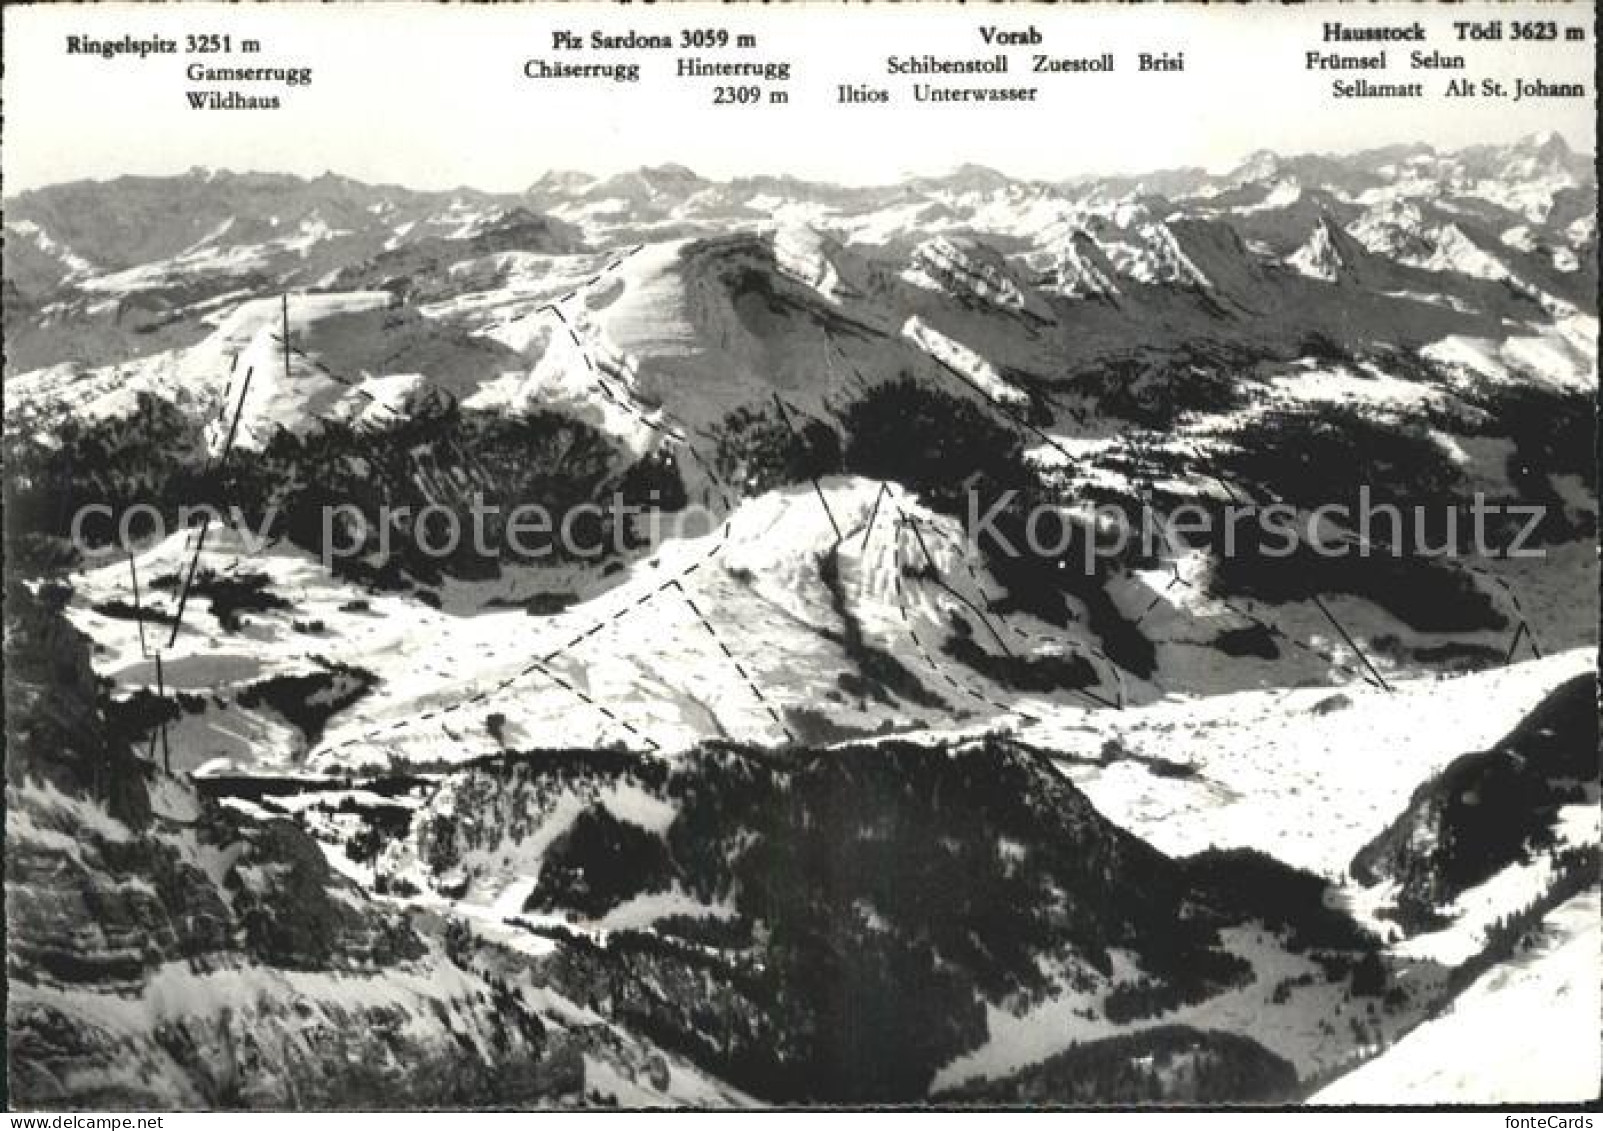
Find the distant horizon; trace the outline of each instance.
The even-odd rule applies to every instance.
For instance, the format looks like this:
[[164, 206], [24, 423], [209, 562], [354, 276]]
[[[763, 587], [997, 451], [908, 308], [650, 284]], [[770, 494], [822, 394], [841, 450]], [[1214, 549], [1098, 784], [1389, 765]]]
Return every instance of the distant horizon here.
[[[245, 6], [197, 4], [4, 7], [4, 174], [7, 193], [122, 175], [174, 176], [198, 166], [314, 177], [335, 167], [354, 180], [431, 191], [523, 192], [544, 170], [584, 169], [599, 176], [666, 163], [684, 164], [710, 180], [769, 174], [853, 187], [892, 184], [964, 163], [988, 166], [1022, 183], [1147, 176], [1174, 168], [1224, 172], [1255, 151], [1335, 155], [1418, 142], [1449, 151], [1553, 129], [1577, 152], [1595, 151], [1595, 53], [1522, 42], [1459, 46], [1451, 24], [1471, 18], [1548, 18], [1554, 9], [1532, 5], [1342, 6], [1370, 23], [1425, 24], [1434, 45], [1468, 54], [1476, 81], [1545, 80], [1582, 83], [1587, 94], [1575, 98], [1447, 97], [1412, 99], [1334, 97], [1329, 75], [1305, 67], [1304, 50], [1320, 45], [1321, 6], [1241, 8], [1193, 5], [981, 6], [839, 6], [787, 5], [695, 7], [352, 4]], [[673, 77], [674, 55], [629, 54], [648, 68], [643, 83], [531, 80], [523, 75], [526, 60], [553, 58], [552, 29], [678, 34], [696, 11], [715, 12], [718, 26], [752, 37], [750, 60], [795, 65], [796, 77], [762, 88], [786, 98], [758, 106], [714, 106], [710, 83]], [[106, 59], [65, 52], [66, 36], [183, 36], [204, 20], [264, 47], [258, 61], [308, 75], [274, 110], [192, 108], [185, 55]], [[907, 79], [887, 75], [888, 55], [970, 58], [996, 52], [977, 33], [985, 26], [1039, 32], [1046, 53], [1115, 53], [1120, 69], [1092, 78], [1030, 74], [1029, 55], [1015, 48], [1013, 81], [1039, 86], [1039, 99], [1006, 107], [918, 103]], [[1133, 53], [1185, 48], [1186, 70], [1165, 76], [1139, 72]], [[843, 105], [836, 88], [866, 82], [898, 90], [888, 105]]]
[[722, 176], [705, 174], [687, 163], [675, 161], [649, 162], [594, 172], [576, 167], [551, 167], [533, 173], [520, 188], [497, 189], [467, 182], [427, 185], [392, 179], [372, 179], [330, 168], [315, 172], [281, 168], [248, 168], [200, 164], [168, 171], [122, 171], [100, 176], [88, 175], [30, 186], [4, 194], [7, 201], [49, 189], [82, 184], [106, 184], [123, 179], [171, 179], [200, 174], [239, 176], [293, 177], [306, 183], [330, 176], [377, 188], [394, 188], [419, 194], [469, 192], [493, 196], [525, 195], [545, 177], [581, 176], [597, 182], [633, 173], [681, 168], [703, 182], [726, 185], [741, 181], [771, 178], [837, 188], [866, 190], [895, 187], [912, 181], [946, 179], [969, 169], [995, 173], [1017, 184], [1054, 186], [1101, 180], [1134, 180], [1199, 172], [1211, 177], [1225, 176], [1265, 153], [1281, 160], [1320, 159], [1345, 160], [1384, 150], [1422, 148], [1444, 157], [1479, 149], [1508, 148], [1557, 137], [1573, 155], [1596, 162], [1595, 148], [1580, 148], [1558, 128], [1534, 130], [1506, 140], [1444, 146], [1425, 141], [1395, 141], [1340, 150], [1310, 150], [1286, 151], [1263, 146], [1216, 165], [1182, 164], [1151, 167], [1139, 170], [1081, 171], [1054, 177], [1022, 176], [981, 160], [960, 160], [941, 170], [915, 171], [890, 180], [843, 181], [796, 172], [759, 169]]

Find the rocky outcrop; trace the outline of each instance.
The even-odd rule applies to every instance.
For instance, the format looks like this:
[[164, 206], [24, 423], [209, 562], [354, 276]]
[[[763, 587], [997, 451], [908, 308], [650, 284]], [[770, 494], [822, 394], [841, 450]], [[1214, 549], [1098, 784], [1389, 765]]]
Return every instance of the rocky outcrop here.
[[989, 305], [1044, 322], [1053, 321], [1052, 311], [1041, 296], [1019, 277], [1003, 256], [976, 240], [939, 237], [919, 245], [913, 253], [911, 275], [916, 280], [925, 280], [961, 301]]
[[292, 1108], [527, 1105], [581, 1098], [586, 1090], [586, 1058], [622, 1059], [645, 1096], [668, 1071], [635, 1042], [615, 1056], [603, 1036], [576, 1037], [542, 1018], [541, 1006], [506, 978], [471, 969], [471, 954], [449, 954], [439, 924], [377, 902], [332, 868], [316, 841], [292, 821], [256, 819], [205, 800], [135, 757], [107, 727], [97, 705], [85, 638], [68, 626], [51, 602], [15, 585], [6, 606], [8, 690], [6, 882], [9, 1094], [14, 1106], [54, 1108]]
[[5, 637], [6, 779], [9, 786], [31, 781], [46, 784], [70, 795], [89, 797], [105, 805], [113, 816], [138, 827], [150, 815], [141, 768], [128, 749], [113, 740], [97, 707], [97, 689], [86, 636], [72, 627], [60, 613], [68, 594], [61, 586], [45, 584], [32, 588], [8, 572], [5, 596]]

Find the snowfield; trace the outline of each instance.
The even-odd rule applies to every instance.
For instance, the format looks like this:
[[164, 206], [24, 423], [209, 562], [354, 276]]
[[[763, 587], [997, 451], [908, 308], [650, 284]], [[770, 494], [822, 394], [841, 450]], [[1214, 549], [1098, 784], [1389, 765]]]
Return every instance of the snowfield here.
[[[1490, 746], [1566, 678], [1593, 669], [1594, 653], [1578, 649], [1545, 658], [1455, 677], [1424, 677], [1396, 682], [1391, 694], [1369, 685], [1253, 691], [1155, 703], [1122, 711], [1069, 714], [1018, 729], [1020, 740], [1065, 753], [1062, 769], [1110, 818], [1172, 855], [1190, 855], [1211, 847], [1251, 847], [1334, 880], [1342, 879], [1354, 854], [1403, 808], [1414, 788], [1461, 754]], [[1146, 755], [1184, 766], [1185, 776], [1152, 773], [1139, 759]], [[1107, 766], [1084, 763], [1111, 748]]]
[[1598, 891], [1594, 890], [1562, 904], [1543, 922], [1543, 936], [1535, 948], [1482, 975], [1454, 1001], [1447, 1013], [1416, 1028], [1379, 1056], [1310, 1097], [1316, 1105], [1560, 1104], [1596, 1102], [1603, 1068], [1598, 1032], [1603, 1003], [1599, 975], [1603, 954]]

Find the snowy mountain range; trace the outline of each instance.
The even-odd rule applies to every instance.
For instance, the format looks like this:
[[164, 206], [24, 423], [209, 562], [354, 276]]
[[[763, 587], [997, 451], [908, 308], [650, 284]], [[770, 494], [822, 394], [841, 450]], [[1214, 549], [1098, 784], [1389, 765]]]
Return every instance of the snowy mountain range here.
[[[512, 195], [216, 171], [49, 186], [5, 201], [8, 1033], [12, 1093], [26, 1103], [83, 1107], [639, 1104], [1238, 1102], [1377, 1099], [1406, 1055], [1451, 1103], [1466, 1076], [1425, 1058], [1484, 1042], [1496, 995], [1551, 948], [1578, 1010], [1597, 1016], [1597, 924], [1576, 913], [1596, 876], [1597, 225], [1593, 164], [1553, 135], [1450, 153], [1412, 145], [1337, 157], [1255, 154], [1235, 170], [1024, 183], [979, 166], [882, 187], [839, 187], [774, 175], [713, 182], [675, 165], [604, 177], [552, 172]], [[1325, 519], [1346, 554], [1276, 553], [1218, 520], [1232, 508], [1280, 506], [1300, 523], [1361, 495], [1422, 513], [1432, 551], [1393, 552], [1411, 531]], [[506, 513], [530, 502], [602, 520], [627, 503], [638, 515], [596, 551], [519, 552]], [[1214, 519], [1203, 534], [1096, 552], [1107, 520], [1192, 511]], [[1581, 1099], [1596, 1093], [1598, 1061], [1581, 1057], [1563, 1082], [1475, 1079], [1503, 1100]], [[425, 553], [423, 512], [459, 525], [489, 504], [489, 543]], [[1469, 545], [1468, 515], [1490, 502], [1499, 546], [1518, 535], [1534, 557]], [[144, 509], [125, 545], [106, 522]]]

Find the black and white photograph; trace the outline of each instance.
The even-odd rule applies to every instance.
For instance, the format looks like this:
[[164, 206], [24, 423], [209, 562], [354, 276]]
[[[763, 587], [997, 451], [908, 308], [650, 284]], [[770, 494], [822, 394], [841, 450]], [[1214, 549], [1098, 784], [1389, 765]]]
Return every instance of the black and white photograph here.
[[1105, 1109], [1514, 1107], [1574, 1128], [1601, 1092], [1596, 17], [1592, 4], [1316, 5], [37, 5], [4, 10], [4, 580], [6, 1095], [12, 1112], [178, 1113], [584, 1109]]

